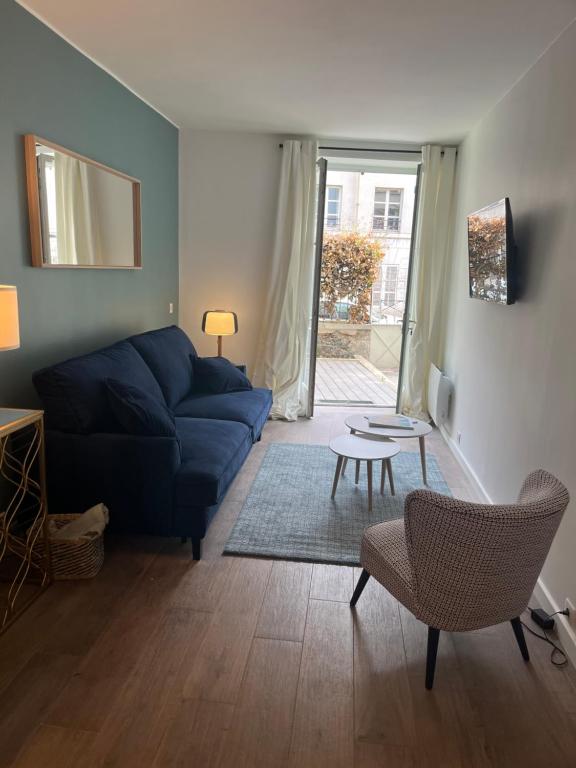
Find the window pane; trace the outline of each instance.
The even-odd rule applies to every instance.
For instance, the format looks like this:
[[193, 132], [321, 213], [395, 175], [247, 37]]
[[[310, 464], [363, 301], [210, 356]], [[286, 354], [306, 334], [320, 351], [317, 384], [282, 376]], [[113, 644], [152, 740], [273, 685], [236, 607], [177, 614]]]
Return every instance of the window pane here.
[[400, 208], [399, 204], [390, 204], [388, 210], [388, 212], [389, 216], [398, 217], [399, 217], [400, 213]]
[[386, 213], [386, 209], [384, 205], [379, 204], [375, 204], [374, 207], [374, 216], [384, 216]]
[[376, 188], [375, 193], [375, 202], [385, 202], [387, 197], [387, 191], [386, 189]]
[[396, 280], [398, 275], [398, 265], [386, 265], [386, 274], [385, 279], [388, 280]]
[[387, 228], [392, 231], [399, 231], [399, 219], [390, 219], [389, 217], [387, 224]]
[[391, 190], [389, 194], [390, 196], [390, 202], [393, 203], [400, 203], [401, 197], [401, 192], [398, 190]]
[[338, 187], [329, 187], [327, 188], [328, 194], [328, 200], [334, 200], [338, 201], [340, 198], [340, 188]]
[[339, 203], [336, 201], [328, 201], [327, 206], [327, 213], [337, 215], [339, 211]]
[[384, 218], [382, 217], [374, 217], [373, 220], [373, 229], [378, 230], [383, 230], [384, 228]]
[[339, 224], [339, 218], [340, 217], [331, 215], [326, 218], [325, 224], [327, 228], [338, 228]]

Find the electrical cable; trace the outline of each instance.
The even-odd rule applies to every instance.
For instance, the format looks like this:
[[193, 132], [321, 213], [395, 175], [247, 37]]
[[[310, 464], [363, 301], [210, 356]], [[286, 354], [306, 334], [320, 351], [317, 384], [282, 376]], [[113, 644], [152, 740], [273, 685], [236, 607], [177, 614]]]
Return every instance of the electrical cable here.
[[[535, 631], [524, 622], [521, 619], [521, 624], [529, 633], [545, 642], [553, 647], [550, 656], [550, 662], [557, 667], [565, 667], [568, 663], [568, 659], [566, 654], [561, 647], [548, 638], [544, 629], [542, 635]], [[556, 653], [560, 655], [563, 659], [559, 661], [555, 660]], [[559, 611], [552, 615], [562, 614], [567, 615], [567, 613], [563, 611]], [[530, 607], [529, 610], [533, 610]]]
[[[553, 613], [547, 615], [551, 618], [557, 615], [561, 615], [568, 616], [570, 612], [566, 609], [562, 610], [560, 610]], [[533, 607], [528, 606], [528, 610], [532, 611], [537, 609], [531, 608]]]

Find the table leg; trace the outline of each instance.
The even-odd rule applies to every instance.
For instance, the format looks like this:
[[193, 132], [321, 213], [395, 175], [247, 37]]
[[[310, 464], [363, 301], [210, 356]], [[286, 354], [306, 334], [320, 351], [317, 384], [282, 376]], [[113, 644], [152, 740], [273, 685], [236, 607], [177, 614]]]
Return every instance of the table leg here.
[[420, 436], [419, 439], [420, 453], [422, 470], [422, 474], [424, 485], [427, 485], [427, 474], [426, 461], [425, 440], [425, 436]]
[[[348, 458], [346, 457], [344, 457], [341, 473], [342, 477], [345, 473], [345, 472], [347, 465]], [[354, 429], [350, 429], [350, 434], [354, 435], [355, 434], [355, 430]]]
[[372, 460], [367, 460], [367, 468], [368, 490], [368, 511], [371, 512], [372, 510]]
[[335, 474], [333, 484], [331, 498], [334, 499], [343, 462], [343, 456], [338, 456]]
[[385, 481], [386, 465], [385, 460], [382, 460], [381, 465], [381, 473], [380, 490], [380, 494], [383, 495], [384, 493]]
[[394, 496], [395, 494], [395, 489], [392, 471], [392, 466], [391, 459], [386, 459], [386, 464], [387, 466], [389, 479], [391, 495]]
[[356, 485], [359, 483], [360, 465], [360, 461], [358, 460], [356, 460], [355, 479], [355, 483]]

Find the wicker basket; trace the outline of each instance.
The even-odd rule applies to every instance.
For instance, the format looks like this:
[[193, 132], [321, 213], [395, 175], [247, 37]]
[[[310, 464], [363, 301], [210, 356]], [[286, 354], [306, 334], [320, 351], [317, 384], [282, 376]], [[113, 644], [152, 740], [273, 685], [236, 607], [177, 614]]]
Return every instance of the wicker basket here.
[[[83, 537], [67, 540], [50, 539], [50, 546], [53, 574], [55, 580], [66, 580], [87, 579], [96, 576], [103, 565], [104, 555], [103, 534], [92, 537]], [[81, 516], [74, 514], [65, 515], [48, 515], [48, 521], [53, 523], [56, 527], [60, 528]]]

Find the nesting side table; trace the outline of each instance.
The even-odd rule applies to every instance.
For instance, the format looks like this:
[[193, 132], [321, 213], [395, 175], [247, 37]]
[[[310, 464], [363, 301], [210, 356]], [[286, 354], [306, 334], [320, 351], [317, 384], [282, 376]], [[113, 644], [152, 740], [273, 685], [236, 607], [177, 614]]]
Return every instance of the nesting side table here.
[[0, 409], [0, 633], [10, 625], [52, 581], [47, 529], [47, 515], [43, 412], [35, 410]]

